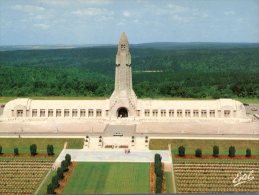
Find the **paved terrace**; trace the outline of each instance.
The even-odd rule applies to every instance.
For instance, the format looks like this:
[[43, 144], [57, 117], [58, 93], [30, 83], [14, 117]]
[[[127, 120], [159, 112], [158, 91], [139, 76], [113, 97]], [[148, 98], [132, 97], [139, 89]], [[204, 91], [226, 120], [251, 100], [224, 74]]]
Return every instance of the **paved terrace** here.
[[73, 161], [82, 162], [144, 162], [148, 163], [150, 162], [154, 162], [154, 156], [157, 152], [158, 153], [162, 156], [162, 162], [168, 163], [172, 163], [171, 162], [170, 152], [166, 150], [134, 150], [130, 150], [130, 154], [125, 154], [125, 150], [123, 149], [114, 149], [96, 150], [74, 149], [64, 149], [56, 160], [57, 163], [60, 162], [65, 159], [65, 154], [70, 154]]

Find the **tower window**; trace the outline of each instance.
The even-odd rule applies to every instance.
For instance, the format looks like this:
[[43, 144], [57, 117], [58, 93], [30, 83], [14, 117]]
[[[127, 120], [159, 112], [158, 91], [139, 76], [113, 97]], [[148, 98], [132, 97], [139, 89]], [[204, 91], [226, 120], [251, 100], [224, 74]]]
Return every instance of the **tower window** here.
[[182, 117], [182, 110], [177, 110], [177, 117]]
[[51, 110], [48, 110], [48, 117], [53, 117], [53, 109], [49, 109]]
[[197, 110], [193, 110], [193, 116], [195, 117], [199, 117], [199, 111]]
[[164, 110], [161, 110], [161, 117], [166, 117], [166, 110], [162, 109]]
[[121, 44], [121, 49], [125, 49], [126, 47], [126, 45], [125, 44]]
[[46, 110], [42, 109], [40, 111], [40, 117], [45, 117], [45, 111]]
[[77, 109], [73, 109], [72, 112], [72, 117], [77, 117]]
[[69, 109], [65, 109], [64, 112], [64, 117], [69, 117]]
[[33, 109], [32, 112], [32, 117], [37, 117], [37, 109]]
[[202, 110], [201, 113], [202, 118], [203, 117], [207, 117], [207, 111], [206, 110]]
[[56, 112], [56, 117], [61, 117], [61, 109], [57, 109]]
[[169, 112], [169, 116], [172, 117], [174, 116], [174, 110], [170, 109]]
[[150, 111], [151, 110], [147, 109], [145, 111], [145, 117], [149, 117], [150, 113]]
[[89, 109], [88, 112], [88, 117], [93, 117], [94, 112], [93, 109]]
[[96, 115], [97, 117], [101, 117], [102, 115], [102, 110], [101, 109], [97, 109], [96, 111]]
[[81, 109], [80, 112], [80, 117], [85, 117], [86, 113], [85, 109]]

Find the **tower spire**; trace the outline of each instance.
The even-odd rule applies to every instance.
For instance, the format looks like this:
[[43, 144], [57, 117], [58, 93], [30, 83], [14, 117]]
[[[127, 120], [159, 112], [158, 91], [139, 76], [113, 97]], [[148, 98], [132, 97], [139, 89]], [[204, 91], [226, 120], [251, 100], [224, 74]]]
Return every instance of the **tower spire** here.
[[128, 39], [125, 32], [122, 32], [119, 42], [120, 43], [128, 43]]
[[112, 95], [110, 99], [110, 106], [111, 112], [115, 115], [116, 111], [118, 114], [118, 109], [121, 107], [125, 107], [128, 111], [129, 116], [133, 116], [135, 112], [135, 106], [137, 98], [134, 91], [133, 92], [132, 81], [132, 76], [131, 57], [129, 49], [129, 46], [128, 39], [125, 32], [122, 32], [118, 45], [118, 49], [116, 57], [115, 79], [115, 87]]

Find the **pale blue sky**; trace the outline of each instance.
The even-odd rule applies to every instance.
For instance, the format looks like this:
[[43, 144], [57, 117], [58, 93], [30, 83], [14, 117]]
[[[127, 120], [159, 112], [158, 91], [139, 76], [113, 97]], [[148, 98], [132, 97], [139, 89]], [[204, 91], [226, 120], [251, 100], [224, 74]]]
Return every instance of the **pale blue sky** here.
[[130, 43], [161, 42], [259, 42], [259, 0], [0, 0], [0, 45], [18, 45], [41, 44], [116, 44], [122, 31], [126, 32]]

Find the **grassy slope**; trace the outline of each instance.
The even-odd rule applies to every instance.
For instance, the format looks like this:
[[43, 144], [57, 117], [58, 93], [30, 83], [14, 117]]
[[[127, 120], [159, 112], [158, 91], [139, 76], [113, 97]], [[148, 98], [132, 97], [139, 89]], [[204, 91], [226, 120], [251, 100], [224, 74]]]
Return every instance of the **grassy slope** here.
[[76, 167], [65, 188], [63, 193], [68, 194], [78, 194], [115, 193], [149, 193], [149, 164], [145, 163], [99, 163], [95, 162], [91, 163], [85, 163], [79, 162]]
[[47, 178], [41, 187], [38, 192], [38, 194], [46, 194], [47, 190], [47, 186], [51, 183], [52, 177], [56, 175], [56, 171], [51, 171]]
[[173, 193], [172, 177], [172, 173], [170, 172], [166, 172], [165, 174], [166, 178], [166, 182], [167, 192], [165, 193]]
[[[110, 98], [108, 97], [93, 97], [75, 96], [31, 96], [33, 97], [28, 97], [35, 100], [102, 100]], [[153, 98], [153, 99], [166, 100], [211, 100], [211, 98], [205, 98], [201, 99], [189, 98], [171, 97], [160, 97], [156, 98]], [[259, 99], [253, 98], [234, 98], [237, 100], [242, 102], [243, 103], [254, 103], [259, 104]], [[17, 98], [18, 97], [10, 97], [0, 96], [0, 103], [7, 103], [7, 102]], [[142, 98], [145, 99], [152, 99], [152, 98]]]
[[167, 139], [161, 140], [157, 139], [155, 140], [151, 140], [149, 145], [150, 149], [168, 149], [168, 144], [171, 143], [173, 153], [176, 154], [178, 153], [178, 147], [182, 145], [184, 146], [186, 150], [186, 154], [194, 154], [196, 149], [198, 148], [202, 149], [202, 153], [205, 154], [212, 154], [212, 149], [214, 145], [218, 145], [220, 150], [220, 154], [228, 154], [228, 150], [231, 145], [235, 146], [236, 148], [236, 154], [245, 154], [245, 152], [247, 148], [251, 148], [252, 152], [252, 154], [258, 154], [259, 156], [259, 141], [251, 140], [241, 140], [243, 141], [237, 140], [205, 140], [177, 139], [173, 140]]
[[36, 144], [37, 146], [37, 152], [40, 153], [46, 154], [47, 150], [46, 149], [48, 144], [52, 144], [54, 147], [54, 151], [56, 155], [56, 156], [60, 153], [64, 146], [65, 141], [66, 142], [68, 143], [67, 148], [79, 149], [83, 147], [83, 139], [78, 139], [58, 138], [0, 138], [0, 144], [3, 148], [3, 153], [13, 153], [14, 148], [18, 146], [19, 152], [20, 153], [30, 153], [30, 149], [29, 148], [31, 144]]

